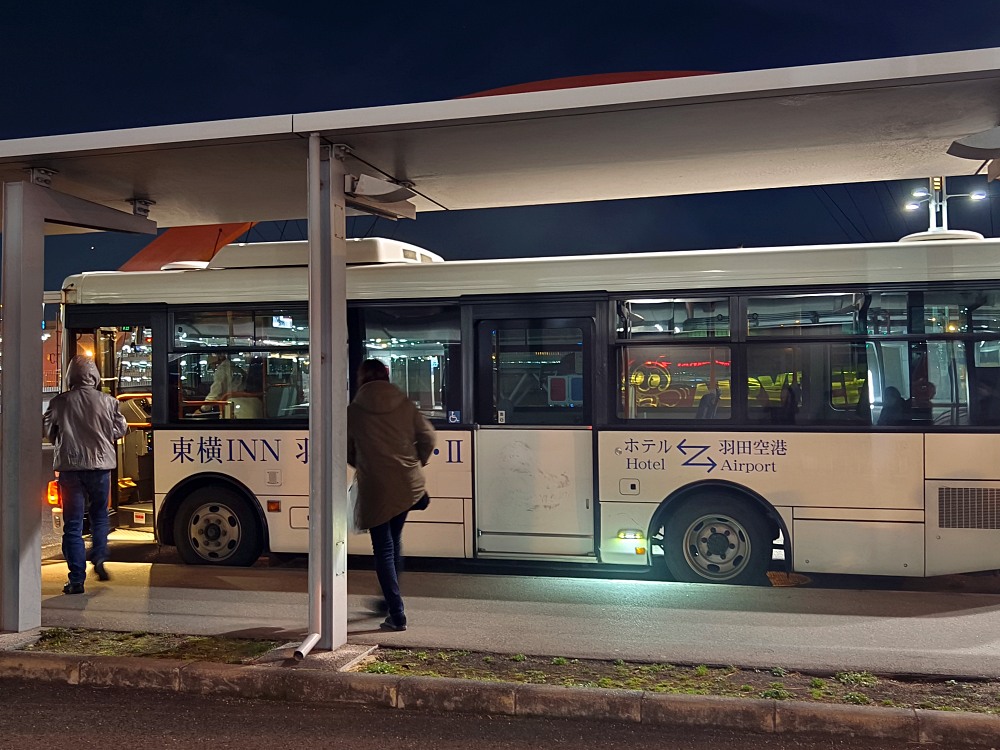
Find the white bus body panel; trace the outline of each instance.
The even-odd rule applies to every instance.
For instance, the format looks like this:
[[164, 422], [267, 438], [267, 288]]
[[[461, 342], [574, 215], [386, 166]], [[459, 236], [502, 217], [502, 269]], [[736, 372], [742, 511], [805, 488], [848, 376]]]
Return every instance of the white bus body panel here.
[[[209, 472], [230, 476], [256, 494], [263, 508], [272, 500], [281, 501], [279, 513], [263, 513], [267, 523], [271, 551], [305, 554], [308, 550], [309, 490], [308, 461], [308, 432], [291, 430], [222, 430], [192, 427], [178, 430], [159, 430], [154, 433], [154, 473], [156, 512], [160, 512], [167, 493], [179, 482], [189, 477]], [[405, 534], [406, 555], [460, 557], [472, 556], [472, 437], [469, 431], [437, 432], [437, 447], [426, 469], [427, 485], [432, 501], [428, 510], [410, 514]], [[372, 554], [368, 535], [351, 535], [348, 544], [349, 554]]]
[[[1000, 257], [997, 240], [942, 242], [795, 246], [791, 247], [549, 257], [350, 267], [346, 276], [349, 300], [444, 298], [478, 294], [508, 294], [521, 290], [535, 293], [598, 290], [609, 292], [648, 292], [662, 278], [673, 292], [726, 287], [783, 286], [807, 283], [855, 284], [1000, 279]], [[307, 295], [307, 269], [303, 267], [210, 269], [146, 272], [93, 272], [69, 276], [62, 285], [68, 303], [200, 303], [210, 299], [217, 302], [304, 301]]]
[[477, 552], [480, 557], [495, 555], [584, 556], [594, 557], [593, 462], [593, 432], [589, 429], [572, 428], [552, 429], [481, 428], [477, 434], [476, 486]]
[[707, 480], [724, 480], [754, 491], [774, 506], [788, 526], [794, 569], [809, 572], [878, 572], [896, 575], [924, 575], [924, 521], [923, 434], [836, 433], [795, 433], [644, 432], [643, 431], [601, 431], [598, 446], [602, 530], [601, 560], [608, 563], [647, 564], [650, 552], [638, 555], [635, 548], [647, 546], [630, 539], [618, 539], [620, 531], [656, 532], [650, 526], [653, 514], [663, 500], [682, 487]]

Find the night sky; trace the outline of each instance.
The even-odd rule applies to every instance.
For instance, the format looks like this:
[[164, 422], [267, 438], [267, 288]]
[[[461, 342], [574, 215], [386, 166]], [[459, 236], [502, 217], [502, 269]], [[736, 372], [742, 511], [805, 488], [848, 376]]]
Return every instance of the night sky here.
[[[445, 99], [492, 88], [565, 76], [657, 70], [736, 71], [1000, 46], [1000, 1], [932, 3], [922, 0], [844, 0], [835, 4], [764, 0], [596, 4], [550, 2], [479, 4], [398, 2], [318, 5], [281, 2], [68, 3], [17, 3], [5, 8], [0, 67], [5, 73], [1, 138]], [[900, 210], [916, 182], [777, 190], [570, 205], [420, 214], [417, 221], [351, 220], [352, 235], [396, 236], [452, 258], [662, 250], [805, 243], [889, 241], [926, 227], [926, 213]], [[142, 238], [91, 235], [49, 238], [47, 289], [77, 270], [117, 267], [147, 241]], [[1000, 215], [996, 197], [987, 203], [950, 202], [951, 225], [993, 235]], [[303, 237], [304, 221], [260, 226], [250, 240]], [[985, 188], [985, 179], [948, 181], [952, 193]], [[965, 174], [972, 174], [979, 165], [969, 161]]]

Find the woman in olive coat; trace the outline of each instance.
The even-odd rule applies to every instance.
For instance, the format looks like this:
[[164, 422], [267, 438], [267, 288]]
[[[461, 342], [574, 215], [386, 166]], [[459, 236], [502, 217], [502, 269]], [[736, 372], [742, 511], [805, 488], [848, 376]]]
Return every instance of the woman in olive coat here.
[[388, 616], [381, 626], [384, 630], [406, 630], [406, 619], [398, 581], [398, 571], [402, 555], [401, 536], [408, 512], [426, 493], [423, 469], [434, 450], [435, 434], [433, 427], [401, 390], [389, 382], [388, 370], [380, 360], [369, 359], [362, 362], [358, 370], [359, 389], [348, 408], [348, 463], [355, 468], [358, 494], [358, 522], [360, 527], [369, 529], [373, 547], [376, 573], [388, 608]]

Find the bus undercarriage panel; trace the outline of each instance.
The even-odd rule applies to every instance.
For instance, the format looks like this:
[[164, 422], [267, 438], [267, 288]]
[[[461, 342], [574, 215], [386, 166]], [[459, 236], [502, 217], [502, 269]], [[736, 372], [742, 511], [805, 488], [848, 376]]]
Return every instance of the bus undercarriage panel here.
[[1000, 482], [952, 480], [948, 481], [927, 481], [926, 486], [927, 521], [926, 526], [927, 576], [1000, 569]]
[[794, 568], [799, 572], [910, 576], [924, 576], [924, 525], [920, 523], [905, 523], [817, 520], [795, 520], [792, 535], [795, 552]]

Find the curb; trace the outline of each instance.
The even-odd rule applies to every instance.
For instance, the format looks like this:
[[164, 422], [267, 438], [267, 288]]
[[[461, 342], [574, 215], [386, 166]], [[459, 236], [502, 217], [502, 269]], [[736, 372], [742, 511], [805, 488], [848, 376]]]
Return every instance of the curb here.
[[68, 656], [56, 654], [6, 651], [0, 654], [0, 676], [79, 685], [161, 690], [175, 692], [316, 703], [339, 702], [399, 709], [476, 713], [531, 717], [596, 719], [670, 727], [721, 725], [734, 729], [767, 734], [833, 734], [868, 739], [890, 739], [918, 743], [944, 743], [950, 746], [995, 744], [1000, 736], [1000, 716], [971, 713], [706, 696], [668, 695], [637, 691], [419, 677], [405, 677], [274, 666], [249, 666], [136, 657]]

